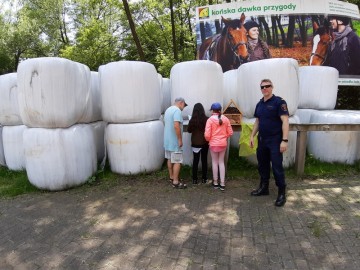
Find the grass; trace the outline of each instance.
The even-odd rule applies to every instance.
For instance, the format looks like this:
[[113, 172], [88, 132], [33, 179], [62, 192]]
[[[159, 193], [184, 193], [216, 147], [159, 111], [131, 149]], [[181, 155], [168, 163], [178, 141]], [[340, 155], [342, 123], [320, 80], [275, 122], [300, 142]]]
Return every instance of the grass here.
[[319, 221], [315, 219], [315, 220], [310, 221], [307, 226], [311, 231], [311, 232], [314, 236], [318, 238], [325, 234], [325, 227]]
[[28, 182], [27, 176], [25, 171], [12, 171], [0, 166], [0, 198], [3, 197], [12, 197], [23, 194], [35, 192], [40, 192], [37, 188], [30, 184], [29, 180]]
[[360, 170], [360, 163], [359, 161], [352, 165], [343, 164], [337, 163], [330, 163], [322, 162], [313, 157], [308, 155], [306, 158], [304, 174], [310, 177], [321, 177], [342, 176], [346, 176], [359, 174]]
[[[336, 163], [327, 163], [319, 161], [312, 156], [307, 156], [306, 158], [304, 175], [301, 177], [297, 176], [293, 167], [286, 170], [286, 177], [298, 179], [307, 178], [320, 178], [350, 176], [359, 175], [360, 171], [360, 161], [353, 165], [349, 165]], [[145, 173], [137, 175], [119, 175], [112, 172], [108, 163], [103, 170], [100, 170], [93, 176], [81, 187], [76, 188], [81, 192], [81, 188], [90, 188], [93, 186], [98, 186], [103, 189], [107, 190], [126, 182], [132, 183], [135, 177], [137, 181], [145, 183], [150, 183], [152, 179], [165, 179], [169, 178], [165, 161], [160, 171], [149, 173]], [[44, 192], [35, 187], [29, 182], [25, 171], [11, 171], [4, 167], [0, 167], [0, 198], [9, 198], [24, 194]], [[258, 179], [258, 173], [256, 165], [251, 164], [244, 158], [238, 156], [238, 150], [233, 147], [230, 151], [227, 166], [227, 177], [234, 180], [243, 178], [250, 179]], [[191, 166], [183, 166], [181, 172], [181, 178], [187, 179], [191, 179]]]

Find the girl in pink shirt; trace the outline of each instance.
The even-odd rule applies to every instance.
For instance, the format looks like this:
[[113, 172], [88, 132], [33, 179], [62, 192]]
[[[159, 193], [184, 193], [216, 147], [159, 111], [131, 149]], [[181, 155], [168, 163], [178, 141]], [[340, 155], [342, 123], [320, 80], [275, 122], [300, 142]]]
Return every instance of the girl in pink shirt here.
[[[220, 188], [223, 192], [225, 189], [225, 164], [224, 162], [227, 145], [227, 141], [228, 137], [232, 136], [233, 132], [229, 119], [225, 116], [221, 114], [221, 107], [220, 103], [213, 103], [210, 110], [212, 110], [212, 116], [207, 120], [204, 135], [206, 140], [209, 141], [209, 147], [212, 159], [213, 185], [215, 189]], [[218, 180], [218, 174], [220, 170], [220, 186]]]

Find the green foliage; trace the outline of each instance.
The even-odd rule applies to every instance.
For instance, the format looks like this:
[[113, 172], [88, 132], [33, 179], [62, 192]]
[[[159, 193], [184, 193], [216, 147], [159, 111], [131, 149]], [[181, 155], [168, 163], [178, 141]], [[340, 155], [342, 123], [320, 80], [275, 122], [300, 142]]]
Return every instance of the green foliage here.
[[340, 86], [339, 89], [337, 97], [337, 101], [335, 109], [340, 110], [360, 110], [360, 86]]
[[22, 171], [18, 172], [9, 170], [7, 168], [3, 167], [0, 166], [0, 198], [3, 197], [13, 197], [19, 195], [28, 193], [39, 192], [37, 188], [30, 184], [30, 183], [27, 178], [26, 172]]
[[84, 64], [88, 66], [92, 70], [97, 70], [99, 66], [110, 62], [119, 60], [118, 51], [116, 42], [116, 38], [111, 33], [107, 32], [107, 28], [103, 22], [92, 19], [87, 25], [82, 27], [77, 34], [76, 41], [75, 45], [67, 45], [60, 53], [61, 56]]
[[335, 175], [340, 176], [355, 175], [359, 174], [360, 170], [360, 163], [358, 162], [353, 165], [342, 164], [338, 163], [330, 163], [322, 162], [315, 158], [311, 155], [308, 155], [306, 158], [304, 173], [305, 175], [315, 177], [329, 177]]
[[232, 178], [236, 177], [251, 178], [258, 178], [258, 173], [257, 166], [253, 164], [252, 164], [243, 157], [239, 157], [239, 150], [236, 148], [230, 148], [228, 160], [227, 165], [227, 176]]

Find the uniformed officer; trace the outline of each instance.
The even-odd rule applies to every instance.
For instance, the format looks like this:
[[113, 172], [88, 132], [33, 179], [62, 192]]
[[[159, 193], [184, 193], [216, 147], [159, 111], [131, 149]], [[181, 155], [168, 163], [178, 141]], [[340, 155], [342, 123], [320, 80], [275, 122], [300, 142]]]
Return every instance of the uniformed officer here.
[[254, 147], [254, 137], [259, 131], [258, 138], [258, 146], [257, 151], [258, 169], [260, 176], [260, 183], [259, 188], [251, 192], [251, 196], [256, 196], [269, 195], [270, 165], [272, 169], [276, 184], [278, 188], [278, 195], [274, 205], [279, 206], [283, 206], [286, 201], [286, 193], [285, 195], [286, 186], [284, 170], [282, 165], [283, 157], [282, 153], [286, 151], [288, 146], [289, 116], [287, 105], [285, 100], [280, 97], [276, 96], [272, 93], [274, 87], [270, 79], [263, 79], [260, 84], [260, 88], [262, 92], [263, 97], [256, 106], [254, 115], [256, 119], [250, 140], [250, 146]]

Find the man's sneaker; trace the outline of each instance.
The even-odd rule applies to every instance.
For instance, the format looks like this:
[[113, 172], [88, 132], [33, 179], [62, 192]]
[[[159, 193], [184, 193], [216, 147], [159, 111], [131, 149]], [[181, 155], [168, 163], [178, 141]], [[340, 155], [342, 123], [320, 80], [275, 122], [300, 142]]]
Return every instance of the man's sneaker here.
[[225, 186], [219, 185], [221, 191], [225, 191]]
[[212, 185], [214, 189], [218, 189], [219, 188], [219, 184], [215, 184], [213, 183]]

